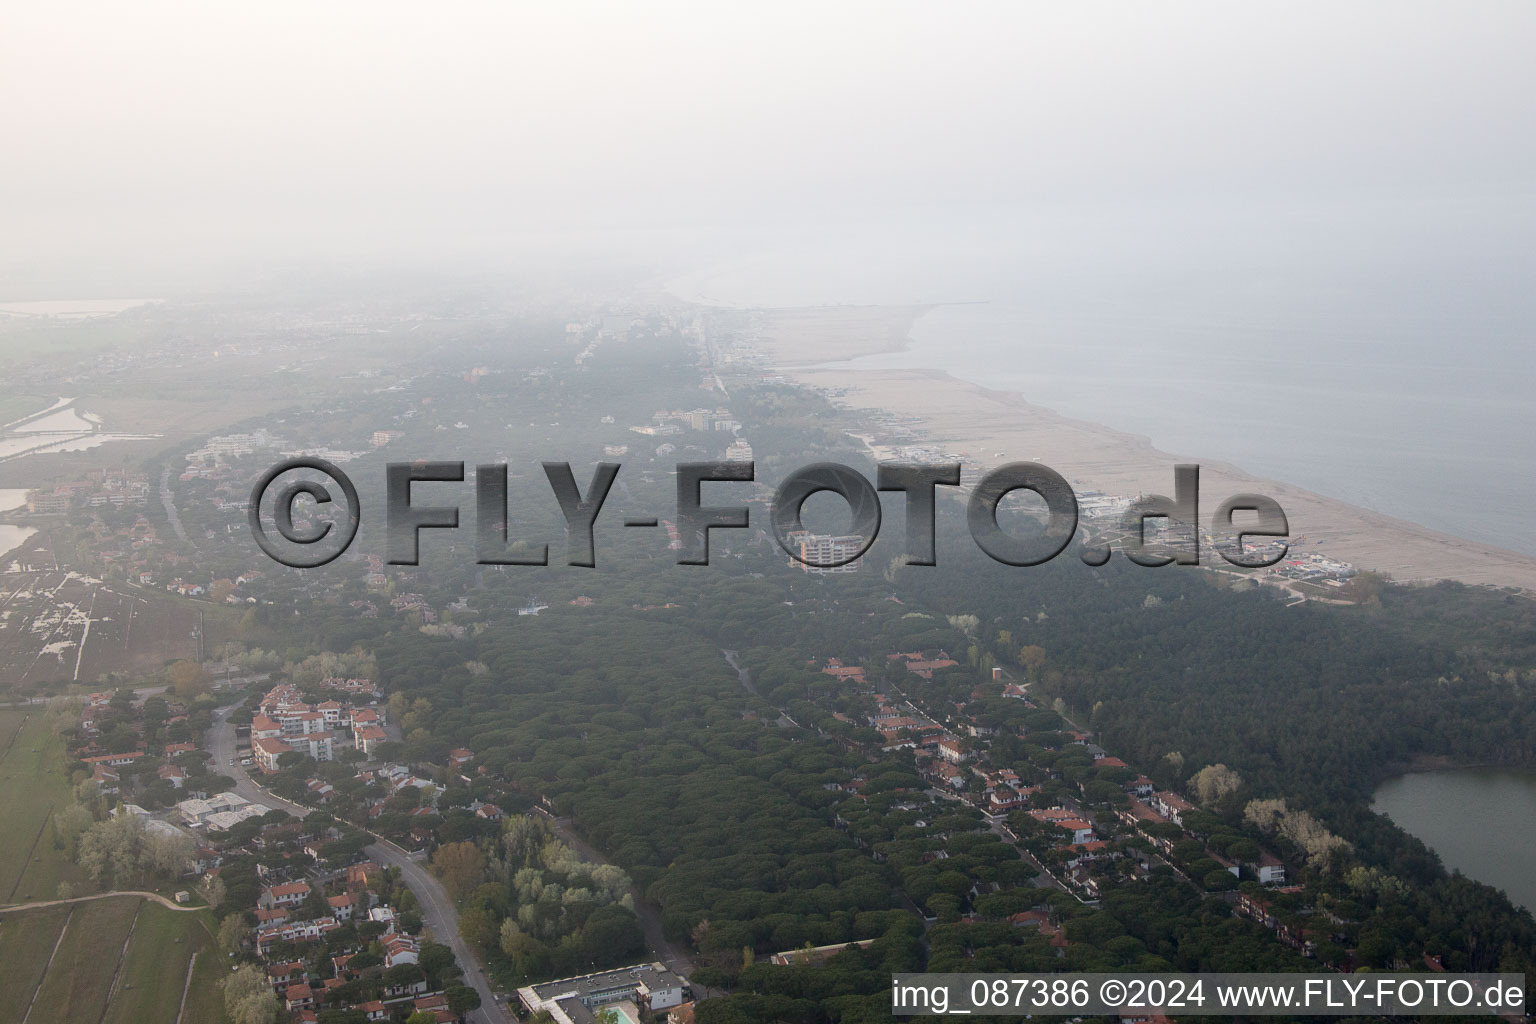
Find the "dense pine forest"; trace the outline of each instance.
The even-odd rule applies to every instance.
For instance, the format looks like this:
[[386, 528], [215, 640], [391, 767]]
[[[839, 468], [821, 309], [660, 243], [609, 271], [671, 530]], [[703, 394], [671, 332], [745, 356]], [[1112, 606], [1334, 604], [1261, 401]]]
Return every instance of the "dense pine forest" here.
[[[940, 494], [937, 567], [902, 564], [899, 502], [888, 503], [886, 533], [853, 574], [813, 575], [792, 564], [766, 530], [771, 485], [796, 465], [831, 459], [874, 473], [848, 415], [823, 396], [771, 380], [733, 380], [729, 407], [756, 450], [757, 484], [713, 485], [712, 503], [749, 505], [753, 527], [712, 533], [710, 566], [680, 566], [663, 533], [622, 531], [620, 518], [673, 507], [675, 462], [718, 458], [716, 439], [694, 432], [627, 457], [598, 527], [596, 568], [566, 566], [563, 525], [538, 461], [589, 456], [607, 434], [592, 409], [621, 424], [699, 402], [699, 351], [662, 337], [549, 372], [552, 345], [509, 365], [490, 342], [437, 355], [455, 369], [423, 374], [397, 403], [399, 420], [429, 393], [434, 418], [474, 429], [417, 435], [426, 456], [509, 462], [510, 538], [551, 545], [549, 567], [477, 566], [471, 530], [424, 536], [422, 565], [393, 569], [383, 595], [362, 562], [340, 561], [317, 573], [270, 571], [263, 600], [242, 613], [236, 647], [296, 682], [316, 680], [315, 659], [377, 675], [401, 730], [380, 755], [436, 772], [443, 788], [432, 807], [391, 799], [379, 816], [346, 764], [320, 766], [336, 793], [329, 813], [402, 837], [430, 829], [434, 863], [455, 876], [463, 930], [508, 987], [645, 956], [644, 915], [692, 961], [703, 1023], [887, 1020], [889, 973], [900, 970], [1319, 970], [1350, 967], [1533, 970], [1536, 923], [1492, 888], [1447, 873], [1426, 847], [1368, 809], [1374, 785], [1418, 762], [1536, 766], [1536, 604], [1522, 596], [1449, 584], [1413, 588], [1366, 576], [1351, 584], [1351, 605], [1285, 604], [1268, 588], [1193, 567], [1142, 568], [1118, 556], [1096, 569], [1070, 557], [1017, 569], [987, 559], [965, 533], [963, 498]], [[915, 725], [893, 737], [877, 728], [892, 709], [955, 735], [965, 767], [943, 783]], [[1182, 823], [1127, 824], [1136, 779], [1194, 803]], [[1104, 846], [1088, 859], [1028, 811], [1057, 807], [1091, 818]], [[1283, 859], [1290, 886], [1263, 890], [1245, 866], [1263, 851]], [[1028, 808], [988, 812], [988, 794], [1005, 772], [1028, 795]], [[292, 763], [271, 784], [300, 795], [312, 769]], [[491, 799], [508, 817], [505, 827], [476, 818], [466, 808]], [[442, 768], [451, 749], [473, 751], [474, 776]], [[326, 410], [337, 432], [365, 428], [346, 406]], [[250, 555], [237, 545], [209, 546], [234, 573]], [[601, 866], [554, 837], [552, 821], [589, 846]], [[378, 545], [380, 525], [365, 519], [362, 542]], [[490, 366], [466, 388], [462, 365]], [[524, 334], [544, 338], [556, 328], [536, 322]]]

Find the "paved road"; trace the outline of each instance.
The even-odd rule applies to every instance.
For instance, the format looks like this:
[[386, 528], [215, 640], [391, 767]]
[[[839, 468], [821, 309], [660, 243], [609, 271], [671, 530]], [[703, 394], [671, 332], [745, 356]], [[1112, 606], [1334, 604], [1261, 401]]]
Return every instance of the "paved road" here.
[[457, 910], [443, 887], [429, 871], [394, 844], [385, 839], [365, 848], [365, 853], [375, 860], [400, 868], [403, 881], [417, 897], [423, 918], [437, 939], [450, 947], [465, 973], [464, 981], [476, 989], [482, 1001], [481, 1009], [468, 1016], [468, 1020], [487, 1024], [512, 1020], [503, 1005], [497, 1002], [478, 956], [459, 934]]
[[[363, 851], [375, 861], [400, 868], [403, 880], [417, 898], [424, 922], [436, 940], [448, 946], [465, 972], [464, 982], [477, 989], [483, 1006], [465, 1018], [473, 1024], [507, 1024], [513, 1019], [503, 1004], [498, 1003], [486, 978], [483, 965], [474, 951], [459, 934], [457, 909], [440, 883], [423, 867], [392, 842], [381, 838]], [[229, 763], [236, 755], [235, 727], [227, 720], [234, 706], [218, 712], [208, 735], [208, 748], [215, 760], [215, 769], [235, 779], [234, 792], [247, 799], [303, 817], [313, 809], [284, 800], [259, 786], [238, 763]]]
[[170, 467], [163, 468], [159, 483], [160, 498], [169, 523], [178, 540], [185, 544], [188, 538], [175, 506], [172, 491], [169, 480], [170, 474]]

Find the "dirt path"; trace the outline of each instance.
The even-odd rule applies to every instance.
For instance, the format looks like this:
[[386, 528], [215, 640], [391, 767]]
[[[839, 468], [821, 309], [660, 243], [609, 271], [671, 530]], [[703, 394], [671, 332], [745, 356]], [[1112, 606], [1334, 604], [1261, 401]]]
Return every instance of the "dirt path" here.
[[188, 906], [180, 905], [160, 894], [147, 891], [128, 890], [124, 891], [112, 891], [72, 898], [4, 905], [0, 907], [0, 913], [9, 913], [55, 906], [77, 904], [90, 901], [128, 896], [134, 896], [154, 901], [170, 910], [180, 912], [195, 912], [203, 908], [199, 906]]

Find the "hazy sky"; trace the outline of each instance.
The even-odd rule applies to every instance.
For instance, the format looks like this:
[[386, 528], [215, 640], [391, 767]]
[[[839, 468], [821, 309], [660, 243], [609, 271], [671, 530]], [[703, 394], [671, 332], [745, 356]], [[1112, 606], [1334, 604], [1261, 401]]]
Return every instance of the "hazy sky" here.
[[9, 3], [0, 28], [0, 290], [29, 290], [71, 268], [174, 269], [294, 253], [328, 256], [478, 255], [556, 232], [672, 243], [742, 238], [789, 223], [836, 224], [1061, 200], [1156, 203], [1170, 196], [1510, 195], [1528, 203], [1536, 169], [1536, 6], [1528, 3], [1054, 4], [669, 4], [312, 2], [243, 4], [141, 0], [133, 4]]

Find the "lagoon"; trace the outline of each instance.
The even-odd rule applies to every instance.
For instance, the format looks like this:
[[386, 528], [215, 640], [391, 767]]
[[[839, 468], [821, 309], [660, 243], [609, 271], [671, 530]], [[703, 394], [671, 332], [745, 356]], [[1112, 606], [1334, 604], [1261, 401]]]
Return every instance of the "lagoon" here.
[[1536, 772], [1489, 768], [1469, 768], [1408, 774], [1385, 782], [1375, 793], [1372, 807], [1430, 846], [1449, 869], [1457, 869], [1469, 877], [1504, 890], [1513, 902], [1536, 911]]

